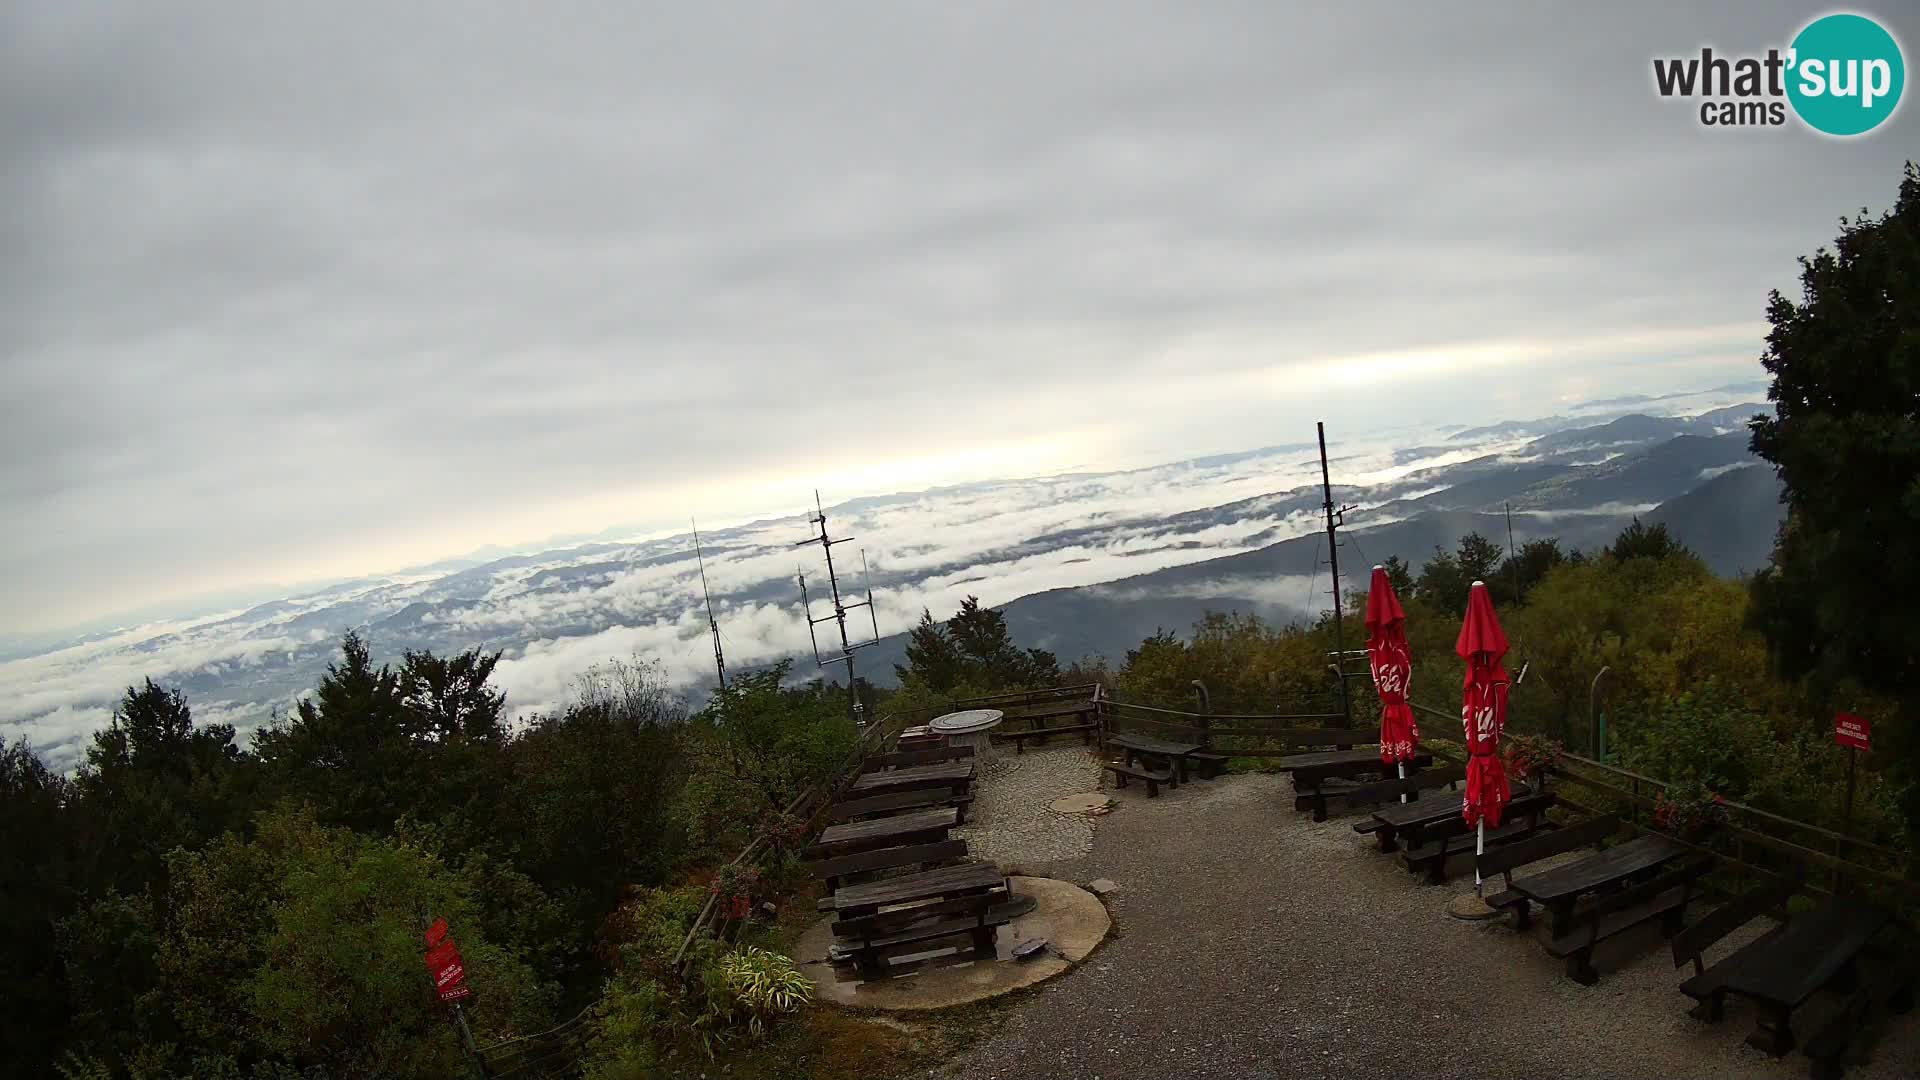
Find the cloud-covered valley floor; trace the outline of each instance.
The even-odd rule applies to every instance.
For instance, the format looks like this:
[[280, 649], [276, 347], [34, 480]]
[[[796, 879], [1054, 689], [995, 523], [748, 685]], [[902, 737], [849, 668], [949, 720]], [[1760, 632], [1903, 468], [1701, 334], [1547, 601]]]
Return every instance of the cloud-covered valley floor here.
[[[448, 652], [476, 646], [505, 653], [495, 676], [516, 716], [563, 704], [578, 673], [609, 659], [649, 658], [696, 698], [711, 675], [712, 657], [692, 539], [685, 532], [604, 541], [333, 585], [235, 612], [129, 627], [0, 662], [0, 736], [26, 739], [53, 764], [69, 767], [127, 687], [146, 677], [184, 688], [199, 718], [253, 729], [313, 687], [349, 628], [368, 635], [377, 659], [396, 659], [408, 648]], [[860, 588], [860, 551], [866, 555], [881, 635], [900, 634], [927, 608], [943, 616], [968, 594], [994, 606], [1037, 594], [1086, 600], [1179, 602], [1156, 613], [1232, 604], [1283, 619], [1325, 606], [1326, 577], [1309, 560], [1295, 573], [1277, 573], [1255, 553], [1299, 549], [1275, 547], [1321, 530], [1318, 460], [1310, 431], [1297, 443], [1134, 470], [989, 481], [941, 489], [828, 501], [829, 529], [856, 541], [835, 549], [844, 588]], [[1770, 476], [1729, 496], [1732, 482], [1763, 468], [1748, 452], [1743, 420], [1763, 408], [1752, 385], [1650, 401], [1591, 403], [1559, 417], [1460, 429], [1332, 438], [1332, 475], [1361, 556], [1412, 555], [1511, 501], [1518, 532], [1591, 539], [1633, 514], [1670, 513], [1683, 535], [1691, 526], [1679, 502], [1712, 495], [1765, 523]], [[814, 669], [794, 576], [804, 570], [819, 614], [825, 575], [818, 548], [796, 548], [811, 528], [798, 504], [794, 512], [702, 531], [706, 572], [730, 665], [745, 667], [800, 655], [799, 673]], [[1013, 624], [1025, 643], [1113, 645], [1075, 630], [1074, 607], [1027, 605]], [[1752, 568], [1752, 552], [1702, 551], [1725, 572]], [[866, 670], [885, 682], [897, 647], [874, 650]], [[1349, 585], [1364, 581], [1365, 566], [1342, 551]], [[1724, 506], [1693, 516], [1725, 523]]]

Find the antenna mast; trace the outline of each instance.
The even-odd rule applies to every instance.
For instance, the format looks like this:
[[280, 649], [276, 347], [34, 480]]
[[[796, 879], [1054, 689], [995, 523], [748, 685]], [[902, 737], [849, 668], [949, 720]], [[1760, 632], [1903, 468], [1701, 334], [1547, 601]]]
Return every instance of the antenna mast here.
[[714, 613], [705, 572], [696, 519], [693, 523], [693, 538], [699, 570], [705, 606], [708, 617], [718, 680], [718, 685], [722, 688], [726, 687], [726, 674], [720, 633]]
[[[850, 715], [857, 725], [864, 723], [863, 706], [859, 699], [853, 655], [856, 650], [878, 644], [877, 617], [874, 612], [869, 578], [866, 588], [866, 599], [849, 604], [843, 601], [839, 588], [831, 550], [833, 546], [851, 541], [852, 537], [830, 538], [819, 494], [816, 489], [816, 512], [808, 521], [818, 529], [817, 535], [795, 543], [796, 547], [820, 544], [825, 558], [832, 607], [830, 613], [817, 618], [813, 617], [803, 571], [797, 575], [817, 665], [824, 669], [828, 664], [845, 663], [848, 681]], [[821, 658], [814, 626], [827, 621], [835, 622], [839, 630], [841, 656]], [[868, 608], [874, 636], [871, 640], [855, 643], [849, 638], [846, 613], [863, 607]], [[862, 554], [863, 573], [867, 570], [864, 550]]]
[[1337, 556], [1337, 528], [1344, 524], [1344, 513], [1354, 507], [1343, 507], [1336, 509], [1331, 492], [1323, 421], [1317, 427], [1322, 474], [1332, 587], [1334, 629], [1336, 649], [1334, 666], [1339, 690], [1344, 726], [1351, 726], [1351, 714], [1346, 683], [1345, 666], [1346, 658], [1343, 639], [1343, 616]]

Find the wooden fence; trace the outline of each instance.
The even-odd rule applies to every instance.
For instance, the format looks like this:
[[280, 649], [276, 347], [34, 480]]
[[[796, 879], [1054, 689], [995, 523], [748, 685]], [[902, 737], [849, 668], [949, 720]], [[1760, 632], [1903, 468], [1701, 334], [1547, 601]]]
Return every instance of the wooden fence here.
[[[1809, 891], [1829, 894], [1860, 888], [1905, 911], [1920, 912], [1920, 858], [1742, 803], [1724, 801], [1729, 820], [1715, 827], [1704, 844], [1662, 834], [1710, 856], [1740, 884], [1786, 871], [1799, 871]], [[1548, 774], [1561, 806], [1588, 814], [1614, 812], [1640, 829], [1657, 832], [1652, 813], [1669, 782], [1566, 752], [1561, 765]], [[1462, 763], [1466, 756], [1456, 739], [1428, 737], [1421, 742], [1439, 760]], [[1459, 714], [1415, 702], [1416, 712], [1446, 723], [1449, 734], [1459, 722]]]
[[1340, 726], [1345, 718], [1330, 695], [1308, 695], [1300, 702], [1311, 711], [1260, 713], [1202, 713], [1126, 702], [1102, 695], [1096, 702], [1103, 738], [1120, 729], [1163, 738], [1196, 741], [1224, 755], [1253, 757], [1276, 756], [1297, 752], [1273, 741], [1291, 732]]
[[[867, 757], [884, 747], [903, 726], [894, 715], [886, 715], [862, 730], [851, 754], [832, 775], [804, 791], [783, 809], [783, 814], [806, 822], [809, 839], [819, 831], [824, 814], [844, 788], [859, 776], [861, 767]], [[713, 894], [708, 899], [676, 951], [672, 963], [683, 974], [693, 943], [702, 936], [715, 936], [724, 930], [726, 921], [720, 914], [720, 898]], [[757, 836], [726, 865], [731, 866], [753, 865], [770, 850], [771, 842], [766, 836]]]

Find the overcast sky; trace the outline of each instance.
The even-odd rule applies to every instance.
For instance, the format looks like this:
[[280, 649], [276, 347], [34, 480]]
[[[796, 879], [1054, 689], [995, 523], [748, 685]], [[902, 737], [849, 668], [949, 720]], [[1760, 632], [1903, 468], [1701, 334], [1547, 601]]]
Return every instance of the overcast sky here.
[[[95, 4], [11, 2], [0, 15], [0, 496], [0, 634], [36, 631], [250, 585], [355, 575], [561, 533], [797, 508], [816, 484], [835, 499], [969, 478], [1154, 461], [1311, 438], [1315, 418], [1352, 428], [1540, 414], [1572, 400], [1757, 379], [1765, 291], [1794, 285], [1795, 258], [1832, 239], [1840, 212], [1889, 205], [1920, 128], [1912, 102], [1874, 135], [1844, 143], [1789, 129], [1702, 130], [1693, 107], [1652, 93], [1651, 57], [1782, 45], [1818, 7], [1803, 5], [1435, 5], [834, 3], [750, 4]], [[1883, 18], [1915, 58], [1920, 20], [1893, 5], [1859, 9]]]

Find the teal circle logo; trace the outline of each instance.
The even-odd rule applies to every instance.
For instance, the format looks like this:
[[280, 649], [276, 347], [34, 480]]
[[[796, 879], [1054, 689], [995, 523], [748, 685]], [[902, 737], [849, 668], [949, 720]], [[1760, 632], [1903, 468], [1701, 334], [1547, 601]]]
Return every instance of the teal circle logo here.
[[1874, 20], [1856, 14], [1844, 13], [1821, 17], [1804, 27], [1790, 44], [1787, 95], [1797, 115], [1813, 129], [1829, 135], [1847, 137], [1869, 132], [1893, 115], [1904, 89], [1904, 62], [1900, 47], [1891, 34]]

